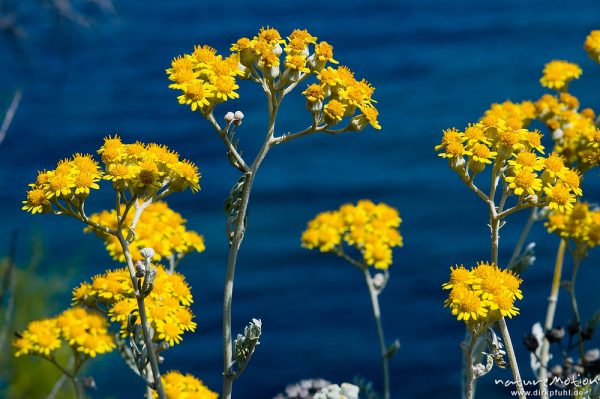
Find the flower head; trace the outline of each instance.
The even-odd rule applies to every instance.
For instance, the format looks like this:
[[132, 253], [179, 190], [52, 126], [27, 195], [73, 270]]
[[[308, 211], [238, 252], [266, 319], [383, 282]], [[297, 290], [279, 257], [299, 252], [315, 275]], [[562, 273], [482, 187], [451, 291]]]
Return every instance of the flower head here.
[[338, 210], [320, 213], [308, 223], [307, 228], [301, 235], [302, 246], [311, 249], [318, 249], [322, 252], [344, 253], [344, 244], [354, 248], [362, 254], [362, 262], [365, 266], [373, 266], [378, 269], [386, 269], [392, 264], [392, 248], [403, 245], [403, 241], [398, 229], [402, 221], [397, 210], [384, 203], [376, 204], [369, 200], [362, 200], [355, 204], [344, 204]]
[[548, 63], [544, 66], [543, 75], [539, 82], [543, 85], [542, 86], [560, 91], [568, 89], [568, 84], [574, 79], [579, 78], [582, 72], [581, 68], [577, 64], [565, 61], [556, 60]]

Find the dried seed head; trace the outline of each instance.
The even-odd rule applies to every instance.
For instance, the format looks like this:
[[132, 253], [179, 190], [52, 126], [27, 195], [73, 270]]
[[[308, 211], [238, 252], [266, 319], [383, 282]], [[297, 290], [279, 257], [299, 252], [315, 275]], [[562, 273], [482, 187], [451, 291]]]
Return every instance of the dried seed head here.
[[546, 331], [546, 337], [550, 343], [560, 342], [565, 335], [565, 332], [564, 328], [559, 326]]
[[523, 342], [525, 346], [529, 352], [535, 352], [538, 347], [539, 347], [539, 343], [536, 337], [532, 334], [528, 334], [523, 337]]

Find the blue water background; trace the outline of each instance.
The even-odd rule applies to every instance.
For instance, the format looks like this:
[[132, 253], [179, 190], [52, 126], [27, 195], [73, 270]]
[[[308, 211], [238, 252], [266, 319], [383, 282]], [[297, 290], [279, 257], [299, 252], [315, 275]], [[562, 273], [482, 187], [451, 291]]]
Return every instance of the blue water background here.
[[[72, 284], [115, 266], [96, 237], [82, 234], [79, 222], [59, 217], [27, 215], [19, 210], [26, 188], [38, 169], [51, 168], [60, 158], [97, 149], [105, 135], [118, 133], [125, 139], [164, 142], [198, 164], [202, 173], [202, 191], [195, 195], [185, 193], [171, 196], [172, 207], [188, 218], [188, 226], [206, 235], [207, 252], [189, 256], [180, 267], [192, 285], [198, 332], [186, 335], [183, 344], [167, 351], [165, 368], [195, 373], [216, 391], [221, 389], [221, 300], [227, 250], [222, 203], [237, 176], [225, 159], [222, 143], [204, 120], [176, 102], [176, 92], [168, 89], [164, 71], [174, 56], [206, 42], [224, 53], [237, 37], [253, 35], [263, 25], [273, 25], [285, 33], [303, 27], [335, 46], [335, 58], [375, 85], [382, 130], [336, 136], [312, 136], [273, 149], [258, 176], [250, 208], [249, 226], [240, 254], [236, 278], [233, 314], [234, 330], [239, 332], [251, 317], [261, 318], [265, 327], [262, 342], [245, 374], [235, 383], [234, 392], [238, 398], [271, 398], [287, 384], [308, 377], [322, 377], [339, 383], [359, 374], [380, 384], [378, 349], [368, 296], [359, 271], [335, 257], [300, 249], [299, 236], [307, 221], [318, 212], [364, 198], [387, 202], [402, 211], [405, 247], [395, 252], [390, 283], [380, 299], [388, 341], [398, 337], [403, 346], [391, 363], [393, 398], [458, 397], [463, 327], [443, 308], [444, 292], [440, 289], [453, 263], [471, 264], [490, 255], [485, 207], [432, 151], [443, 129], [476, 120], [491, 102], [537, 98], [545, 91], [537, 83], [544, 63], [555, 58], [579, 62], [584, 70], [583, 78], [570, 86], [584, 105], [600, 110], [600, 68], [581, 50], [586, 33], [600, 26], [600, 4], [596, 1], [415, 1], [273, 2], [214, 1], [116, 2], [117, 15], [100, 19], [90, 30], [48, 22], [30, 28], [23, 61], [3, 41], [0, 101], [8, 105], [14, 88], [23, 88], [23, 100], [7, 138], [0, 148], [0, 246], [7, 249], [9, 232], [18, 227], [23, 238], [40, 233], [46, 244], [43, 270], [57, 270], [77, 258], [79, 274]], [[543, 319], [557, 241], [537, 225], [531, 238], [537, 241], [537, 264], [524, 274], [522, 315], [509, 322], [523, 374], [529, 378], [528, 355], [519, 342], [534, 322]], [[243, 83], [239, 98], [217, 108], [217, 115], [241, 109], [246, 115], [238, 135], [246, 154], [256, 153], [266, 124], [263, 94], [254, 84]], [[91, 397], [141, 398], [142, 385], [114, 354], [97, 360], [93, 370], [99, 389]], [[579, 295], [582, 314], [589, 317], [597, 308], [598, 258], [593, 256], [581, 271]], [[302, 129], [310, 119], [298, 94], [285, 101], [276, 130], [280, 133]], [[526, 215], [514, 215], [502, 231], [500, 257], [506, 263]], [[493, 378], [510, 378], [509, 371], [495, 371], [479, 383], [481, 398], [507, 397], [506, 389], [493, 385]], [[584, 187], [590, 201], [599, 199], [597, 176], [590, 177]], [[559, 304], [558, 323], [565, 324], [570, 314], [564, 301]], [[109, 195], [99, 194], [94, 207], [111, 206]], [[25, 242], [18, 253], [21, 263], [29, 259]], [[70, 293], [64, 292], [64, 306], [68, 306]]]

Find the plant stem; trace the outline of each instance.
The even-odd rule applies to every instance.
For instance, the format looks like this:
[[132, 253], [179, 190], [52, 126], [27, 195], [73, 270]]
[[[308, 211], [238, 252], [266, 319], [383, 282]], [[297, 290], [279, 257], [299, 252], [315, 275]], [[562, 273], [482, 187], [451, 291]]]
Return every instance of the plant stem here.
[[153, 376], [154, 388], [160, 399], [166, 399], [166, 397], [162, 383], [156, 354], [148, 326], [147, 316], [144, 302], [143, 293], [138, 290], [137, 278], [135, 275], [135, 270], [129, 248], [129, 244], [124, 237], [120, 225], [117, 231], [117, 236], [123, 251], [134, 289], [135, 294], [138, 307], [139, 315], [145, 344], [148, 351], [148, 357], [151, 367]]
[[223, 380], [223, 399], [230, 399], [232, 394], [232, 388], [234, 376], [232, 368], [233, 364], [233, 347], [231, 327], [231, 318], [234, 276], [238, 252], [240, 248], [244, 233], [244, 221], [246, 217], [247, 209], [254, 177], [250, 171], [246, 176], [246, 180], [243, 187], [241, 204], [238, 213], [238, 220], [229, 251], [224, 291], [223, 314], [223, 359], [224, 363]]
[[500, 220], [492, 215], [490, 215], [491, 242], [491, 262], [496, 265], [498, 265], [498, 260], [499, 238], [499, 224]]
[[367, 267], [363, 267], [363, 271], [365, 276], [365, 280], [368, 288], [371, 300], [374, 318], [376, 323], [379, 342], [383, 376], [384, 392], [384, 399], [390, 399], [390, 388], [389, 365], [389, 361], [387, 351], [387, 347], [385, 341], [383, 328], [381, 320], [381, 313], [378, 298], [379, 292], [375, 287], [370, 273]]
[[469, 342], [464, 351], [465, 366], [466, 380], [464, 388], [464, 399], [473, 399], [475, 391], [475, 379], [473, 371], [473, 352], [477, 341], [477, 337], [470, 336]]
[[252, 188], [256, 174], [262, 162], [270, 149], [272, 144], [272, 140], [275, 130], [275, 124], [277, 113], [281, 100], [274, 100], [272, 96], [268, 96], [270, 114], [268, 127], [264, 143], [249, 169], [245, 174], [246, 178], [242, 189], [241, 200], [238, 211], [236, 227], [231, 242], [229, 250], [224, 290], [223, 311], [223, 394], [222, 399], [231, 399], [233, 382], [235, 378], [239, 377], [239, 373], [235, 373], [232, 369], [234, 360], [233, 357], [233, 347], [231, 319], [234, 279], [238, 253], [245, 233], [245, 222]]
[[[491, 240], [491, 262], [498, 265], [499, 232], [500, 223], [503, 207], [496, 208], [494, 202], [495, 187], [493, 184], [491, 191], [489, 204], [490, 218]], [[519, 399], [524, 399], [525, 395], [516, 357], [508, 329], [504, 317], [501, 317], [498, 323], [504, 339], [506, 349], [513, 375], [514, 381], [517, 387], [518, 391], [517, 391]], [[497, 185], [497, 179], [491, 181]], [[504, 201], [502, 199], [500, 204], [504, 205]]]
[[525, 393], [519, 370], [519, 369], [511, 339], [506, 323], [505, 318], [503, 317], [498, 321], [504, 340], [507, 353], [512, 371], [515, 384], [516, 384], [518, 397], [521, 399], [525, 399]]
[[[561, 239], [558, 249], [555, 264], [550, 296], [548, 298], [548, 304], [544, 326], [544, 331], [551, 329], [553, 325], [560, 285], [566, 245], [566, 239]], [[548, 396], [546, 388], [547, 372], [547, 363], [548, 363], [550, 343], [544, 336], [540, 354], [539, 388], [541, 392], [542, 399], [547, 399]]]
[[573, 312], [575, 318], [575, 322], [578, 327], [578, 347], [581, 360], [583, 363], [585, 354], [583, 342], [581, 338], [581, 320], [575, 293], [575, 286], [578, 270], [581, 263], [581, 258], [577, 251], [573, 254], [573, 262], [574, 260], [572, 276], [569, 285], [568, 291], [570, 295], [570, 301]]

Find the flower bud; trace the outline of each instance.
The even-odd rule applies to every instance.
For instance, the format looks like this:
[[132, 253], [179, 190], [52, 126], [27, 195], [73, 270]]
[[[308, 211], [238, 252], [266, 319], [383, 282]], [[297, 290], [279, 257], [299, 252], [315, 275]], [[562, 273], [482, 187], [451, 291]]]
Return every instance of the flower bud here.
[[373, 283], [376, 289], [381, 289], [384, 287], [385, 283], [385, 277], [383, 273], [376, 273], [373, 277]]
[[306, 103], [306, 107], [308, 111], [312, 113], [316, 113], [321, 111], [323, 107], [323, 102], [320, 100], [316, 100], [318, 101], [307, 101]]
[[242, 120], [244, 118], [244, 114], [240, 111], [236, 111], [234, 115], [234, 118], [237, 120]]
[[559, 128], [552, 132], [552, 139], [555, 141], [559, 141], [563, 138], [564, 134], [563, 130]]
[[266, 69], [264, 72], [266, 77], [272, 79], [273, 79], [277, 78], [280, 74], [280, 70], [279, 66], [275, 65], [272, 66], [267, 68]]
[[145, 259], [147, 260], [150, 259], [155, 256], [155, 251], [151, 248], [143, 248], [140, 252], [141, 256]]
[[141, 261], [137, 261], [135, 265], [135, 269], [136, 273], [135, 272], [136, 277], [140, 278], [144, 277], [145, 273], [145, 266]]
[[235, 118], [234, 113], [230, 111], [225, 114], [224, 119], [226, 122], [231, 123]]

